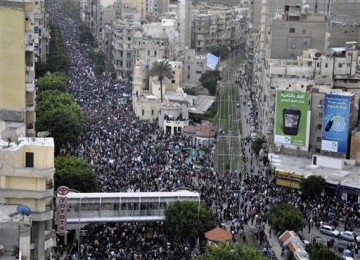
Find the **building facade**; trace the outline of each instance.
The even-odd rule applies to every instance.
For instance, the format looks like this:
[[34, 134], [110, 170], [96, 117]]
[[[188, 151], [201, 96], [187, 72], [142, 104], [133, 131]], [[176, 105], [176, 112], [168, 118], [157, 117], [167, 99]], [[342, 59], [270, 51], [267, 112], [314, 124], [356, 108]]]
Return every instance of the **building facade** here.
[[35, 136], [35, 100], [36, 96], [35, 81], [35, 55], [34, 55], [36, 43], [39, 36], [35, 30], [33, 5], [32, 1], [16, 2], [18, 1], [0, 1], [0, 31], [1, 35], [0, 46], [0, 55], [1, 59], [0, 68], [0, 89], [1, 93], [0, 104], [0, 119], [3, 123], [3, 129], [10, 128], [15, 130], [19, 136]]
[[33, 246], [30, 259], [49, 259], [50, 255], [50, 247], [45, 251], [45, 244], [48, 240], [53, 241], [55, 237], [53, 230], [53, 218], [54, 174], [54, 143], [52, 138], [28, 138], [22, 137], [10, 143], [1, 140], [0, 156], [3, 166], [0, 170], [0, 203], [7, 205], [27, 205], [31, 210], [32, 229], [31, 232], [31, 243]]

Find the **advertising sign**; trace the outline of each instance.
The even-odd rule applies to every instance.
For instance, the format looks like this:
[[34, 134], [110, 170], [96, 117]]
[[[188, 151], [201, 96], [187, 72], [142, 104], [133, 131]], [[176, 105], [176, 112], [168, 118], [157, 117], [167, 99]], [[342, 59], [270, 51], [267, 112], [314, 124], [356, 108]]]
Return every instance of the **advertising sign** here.
[[275, 134], [274, 139], [275, 143], [282, 144], [287, 144], [297, 146], [306, 146], [307, 115], [309, 94], [303, 92], [278, 90], [276, 97], [276, 106], [275, 129]]
[[348, 141], [349, 123], [350, 103], [350, 96], [339, 95], [333, 94], [325, 94], [324, 107], [323, 119], [322, 134], [322, 138], [321, 149], [325, 151], [344, 153], [348, 152], [347, 151]]
[[69, 192], [69, 188], [65, 186], [62, 186], [57, 189], [58, 198], [57, 196], [57, 206], [58, 204], [57, 211], [57, 217], [58, 223], [57, 230], [59, 235], [62, 236], [64, 235], [66, 231], [67, 213], [67, 198], [65, 197], [68, 193]]

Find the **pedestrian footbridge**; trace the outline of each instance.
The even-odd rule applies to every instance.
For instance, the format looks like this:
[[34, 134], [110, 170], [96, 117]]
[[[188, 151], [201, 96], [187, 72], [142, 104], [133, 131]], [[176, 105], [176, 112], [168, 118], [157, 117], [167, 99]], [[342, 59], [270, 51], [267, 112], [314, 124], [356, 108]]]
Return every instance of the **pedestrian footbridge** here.
[[[66, 222], [68, 227], [76, 227], [85, 225], [89, 223], [100, 222], [128, 222], [151, 221], [161, 221], [165, 220], [164, 211], [168, 205], [177, 201], [193, 201], [200, 202], [200, 197], [199, 193], [186, 190], [180, 190], [172, 192], [138, 192], [116, 193], [81, 193], [71, 192], [61, 198], [66, 200]], [[58, 196], [58, 204], [60, 198]], [[58, 211], [61, 209], [57, 207]]]

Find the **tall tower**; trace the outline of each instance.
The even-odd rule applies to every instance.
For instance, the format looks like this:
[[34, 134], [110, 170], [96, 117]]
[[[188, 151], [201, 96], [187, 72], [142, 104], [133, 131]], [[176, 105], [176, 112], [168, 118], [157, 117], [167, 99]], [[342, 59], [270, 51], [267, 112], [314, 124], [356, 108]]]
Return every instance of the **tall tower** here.
[[180, 37], [179, 38], [179, 49], [181, 56], [184, 52], [185, 48], [190, 48], [191, 40], [191, 28], [192, 16], [191, 12], [192, 4], [192, 0], [179, 0], [177, 1], [178, 11], [178, 20]]
[[34, 48], [35, 40], [34, 25], [33, 4], [31, 0], [25, 1], [8, 1], [4, 0], [0, 2], [0, 98], [0, 131], [10, 127], [20, 136], [35, 136], [35, 87], [34, 82], [35, 78], [34, 59]]

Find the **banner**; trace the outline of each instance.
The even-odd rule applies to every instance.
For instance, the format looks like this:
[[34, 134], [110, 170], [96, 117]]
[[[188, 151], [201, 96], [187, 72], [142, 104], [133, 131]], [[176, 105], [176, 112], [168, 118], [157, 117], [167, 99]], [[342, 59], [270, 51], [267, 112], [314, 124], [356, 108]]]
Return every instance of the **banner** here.
[[321, 150], [333, 152], [346, 153], [348, 145], [349, 125], [350, 101], [350, 96], [331, 94], [325, 94], [324, 107], [323, 120], [322, 133], [322, 137]]
[[297, 146], [306, 146], [307, 115], [308, 107], [309, 94], [303, 92], [278, 90], [276, 97], [276, 107], [275, 128], [275, 132], [274, 139], [275, 143], [282, 144], [287, 144]]

